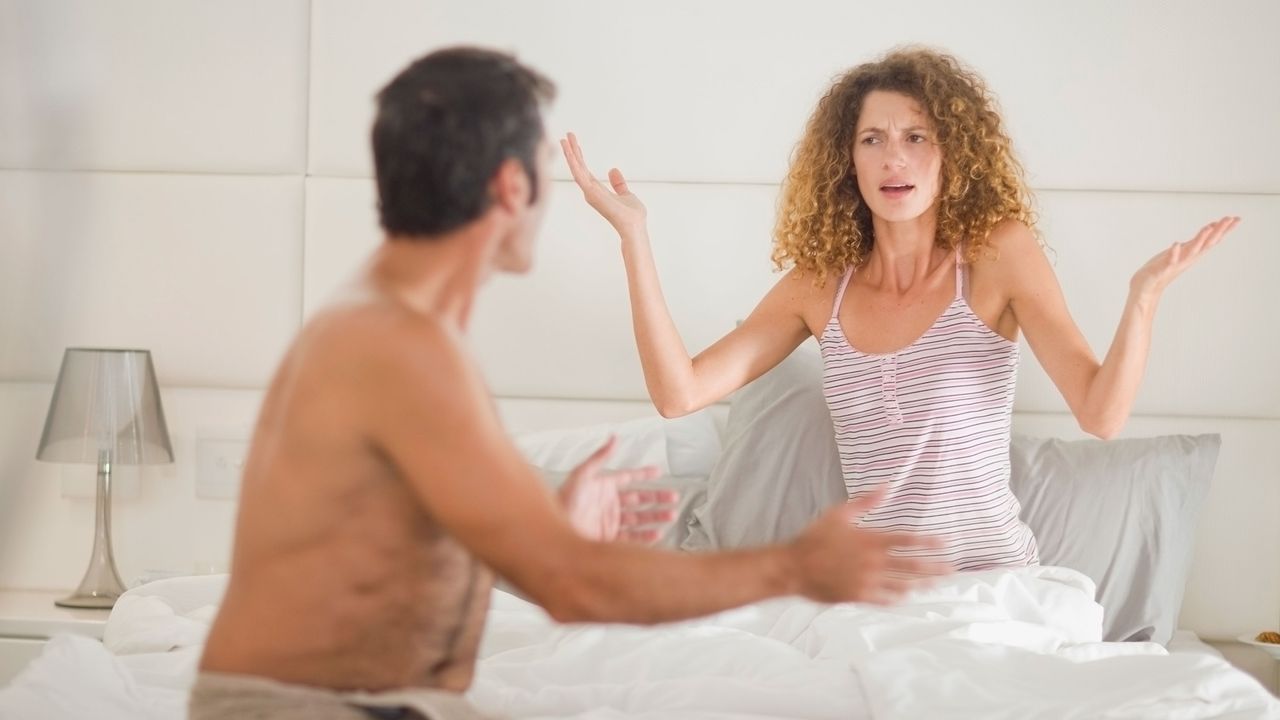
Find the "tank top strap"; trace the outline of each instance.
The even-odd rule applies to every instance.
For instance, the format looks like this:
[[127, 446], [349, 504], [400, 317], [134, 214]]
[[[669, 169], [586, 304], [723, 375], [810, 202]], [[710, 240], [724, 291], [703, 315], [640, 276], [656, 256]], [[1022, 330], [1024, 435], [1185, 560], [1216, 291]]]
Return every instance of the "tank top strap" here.
[[968, 269], [967, 265], [963, 260], [962, 247], [958, 246], [955, 255], [956, 270], [955, 285], [955, 299], [967, 299], [967, 294]]
[[851, 265], [843, 275], [836, 293], [829, 322], [834, 321], [838, 318], [839, 313], [842, 303], [843, 296], [853, 273], [853, 268]]

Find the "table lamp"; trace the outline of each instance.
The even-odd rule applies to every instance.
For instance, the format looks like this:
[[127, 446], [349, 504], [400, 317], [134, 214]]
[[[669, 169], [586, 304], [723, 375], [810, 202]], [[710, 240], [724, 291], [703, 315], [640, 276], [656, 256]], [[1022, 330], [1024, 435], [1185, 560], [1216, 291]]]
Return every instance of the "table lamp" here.
[[111, 537], [111, 475], [113, 465], [141, 465], [173, 462], [173, 453], [149, 350], [67, 348], [63, 358], [36, 457], [40, 461], [97, 465], [96, 509], [94, 543], [89, 565], [76, 592], [54, 604], [65, 607], [88, 608], [110, 608], [125, 590], [114, 561]]

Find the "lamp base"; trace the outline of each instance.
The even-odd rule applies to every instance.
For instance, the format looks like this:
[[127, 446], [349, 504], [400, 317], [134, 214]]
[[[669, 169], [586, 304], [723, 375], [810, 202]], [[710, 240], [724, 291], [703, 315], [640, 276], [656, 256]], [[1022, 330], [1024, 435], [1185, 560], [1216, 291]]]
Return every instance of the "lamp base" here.
[[60, 607], [71, 608], [108, 609], [112, 608], [119, 596], [118, 594], [97, 593], [85, 594], [78, 593], [55, 601], [55, 605]]
[[126, 589], [115, 566], [111, 540], [111, 466], [109, 452], [100, 451], [96, 500], [94, 543], [89, 565], [82, 580], [76, 590], [68, 597], [55, 601], [55, 605], [70, 608], [112, 608], [118, 598]]

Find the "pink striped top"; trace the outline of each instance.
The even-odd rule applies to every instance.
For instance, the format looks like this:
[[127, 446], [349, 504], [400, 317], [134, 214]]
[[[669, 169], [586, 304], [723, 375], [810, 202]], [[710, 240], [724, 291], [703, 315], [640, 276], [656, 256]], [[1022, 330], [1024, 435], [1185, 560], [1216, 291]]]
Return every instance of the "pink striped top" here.
[[832, 315], [819, 341], [824, 361], [824, 393], [832, 416], [848, 497], [857, 499], [879, 485], [889, 484], [884, 502], [861, 520], [862, 527], [912, 531], [941, 537], [946, 547], [925, 554], [950, 562], [958, 570], [975, 570], [998, 566], [1038, 564], [1037, 546], [1031, 530], [1019, 519], [1020, 505], [1010, 489], [1010, 432], [1019, 347], [992, 330], [975, 315], [964, 296], [965, 273], [957, 255], [956, 297], [924, 334], [902, 350], [884, 354], [862, 353], [850, 345], [839, 318], [844, 293], [853, 271], [845, 272], [835, 298]]

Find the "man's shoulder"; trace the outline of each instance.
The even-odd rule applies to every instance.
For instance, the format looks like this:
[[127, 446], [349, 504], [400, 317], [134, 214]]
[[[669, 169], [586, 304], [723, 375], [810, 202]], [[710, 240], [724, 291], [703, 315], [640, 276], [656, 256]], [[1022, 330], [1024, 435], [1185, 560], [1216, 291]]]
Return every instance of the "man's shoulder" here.
[[467, 364], [459, 332], [442, 319], [428, 314], [416, 313], [394, 305], [371, 303], [328, 308], [319, 312], [308, 322], [301, 335], [306, 354], [327, 364], [369, 378], [431, 375], [457, 369]]
[[356, 305], [334, 306], [321, 310], [307, 324], [303, 331], [311, 335], [316, 343], [352, 351], [360, 355], [376, 355], [382, 352], [406, 349], [437, 349], [448, 352], [461, 347], [458, 331], [441, 318], [430, 314], [415, 312], [393, 303], [364, 303]]

